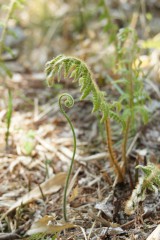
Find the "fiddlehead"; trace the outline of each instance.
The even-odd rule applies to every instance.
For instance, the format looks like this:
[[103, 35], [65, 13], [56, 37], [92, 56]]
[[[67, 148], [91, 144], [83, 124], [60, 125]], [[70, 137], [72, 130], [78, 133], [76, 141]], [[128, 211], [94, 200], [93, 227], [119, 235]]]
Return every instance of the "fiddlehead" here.
[[82, 100], [86, 98], [90, 93], [92, 96], [93, 109], [92, 112], [101, 111], [102, 115], [101, 121], [105, 121], [108, 117], [113, 119], [119, 123], [125, 128], [125, 124], [123, 120], [116, 111], [113, 115], [112, 106], [112, 104], [107, 102], [105, 96], [105, 92], [101, 91], [95, 81], [92, 73], [86, 64], [86, 63], [79, 59], [74, 57], [62, 55], [60, 55], [48, 62], [47, 62], [45, 70], [46, 72], [48, 85], [51, 86], [53, 85], [55, 77], [57, 77], [59, 82], [62, 74], [63, 74], [63, 76], [71, 79], [75, 82], [78, 82], [80, 86], [81, 97], [80, 99]]
[[63, 212], [64, 220], [67, 221], [67, 192], [69, 184], [69, 181], [73, 166], [74, 162], [74, 160], [76, 152], [76, 137], [75, 133], [74, 128], [70, 119], [66, 113], [63, 107], [62, 99], [66, 98], [65, 99], [64, 104], [67, 108], [71, 108], [74, 104], [74, 100], [72, 96], [66, 93], [63, 93], [59, 98], [59, 105], [61, 112], [64, 116], [69, 124], [73, 135], [74, 146], [73, 153], [70, 166], [68, 172], [66, 179], [65, 187], [64, 189], [63, 206]]
[[[108, 130], [110, 125], [109, 123], [111, 118], [121, 124], [123, 128], [125, 127], [125, 123], [115, 109], [115, 102], [113, 106], [113, 104], [109, 103], [106, 101], [105, 92], [101, 91], [95, 81], [92, 73], [86, 64], [86, 63], [81, 60], [77, 58], [63, 55], [60, 55], [55, 58], [48, 62], [47, 62], [45, 70], [46, 71], [47, 81], [49, 86], [52, 86], [54, 82], [55, 78], [57, 78], [59, 82], [62, 76], [66, 77], [70, 79], [75, 82], [78, 82], [80, 86], [81, 96], [81, 100], [85, 99], [90, 93], [92, 97], [91, 100], [93, 104], [93, 108], [92, 112], [100, 111], [102, 115], [101, 121], [106, 122], [108, 127], [106, 128], [107, 134], [107, 140], [108, 140], [112, 139], [110, 130]], [[107, 141], [108, 148], [110, 157], [111, 165], [114, 166], [114, 170], [117, 175], [118, 175], [120, 180], [122, 181], [123, 177], [115, 155], [111, 141]], [[114, 109], [115, 111], [112, 110]]]

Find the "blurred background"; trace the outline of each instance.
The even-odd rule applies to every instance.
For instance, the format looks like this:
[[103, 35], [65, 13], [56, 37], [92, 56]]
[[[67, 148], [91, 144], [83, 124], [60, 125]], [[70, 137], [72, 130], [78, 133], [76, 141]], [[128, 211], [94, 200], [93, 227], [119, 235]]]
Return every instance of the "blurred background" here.
[[[98, 72], [105, 66], [107, 69], [111, 69], [114, 61], [114, 46], [115, 36], [119, 28], [130, 26], [136, 29], [140, 40], [140, 44], [144, 49], [143, 54], [153, 52], [154, 48], [159, 48], [159, 27], [160, 23], [159, 16], [159, 12], [160, 4], [158, 0], [139, 1], [121, 0], [115, 0], [111, 1], [107, 0], [92, 1], [88, 0], [75, 0], [71, 1], [55, 0], [40, 0], [32, 1], [28, 0], [23, 3], [21, 7], [16, 9], [8, 23], [8, 27], [12, 29], [16, 37], [8, 35], [6, 42], [11, 48], [17, 50], [16, 54], [19, 58], [19, 62], [25, 70], [32, 71], [42, 71], [46, 62], [50, 59], [61, 53], [75, 55], [85, 60], [89, 61], [89, 64], [96, 64], [95, 71]], [[6, 5], [9, 5], [10, 1], [6, 1], [0, 0], [1, 14], [1, 20], [2, 24], [7, 12]]]

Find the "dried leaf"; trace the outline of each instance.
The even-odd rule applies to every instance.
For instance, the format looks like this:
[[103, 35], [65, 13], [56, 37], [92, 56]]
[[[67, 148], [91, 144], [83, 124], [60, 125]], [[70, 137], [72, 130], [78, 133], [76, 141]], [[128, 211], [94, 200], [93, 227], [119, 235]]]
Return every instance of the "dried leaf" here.
[[52, 234], [54, 233], [61, 232], [61, 231], [69, 228], [73, 228], [77, 226], [76, 225], [69, 223], [65, 223], [61, 225], [53, 225], [52, 221], [54, 220], [54, 217], [50, 216], [45, 216], [39, 220], [32, 225], [30, 230], [28, 232], [27, 230], [27, 235], [30, 235], [44, 232], [47, 233], [52, 233]]
[[148, 236], [147, 240], [159, 240], [160, 238], [160, 223], [153, 232]]
[[78, 196], [79, 192], [78, 184], [73, 190], [70, 197], [69, 198], [69, 202], [71, 202], [75, 200], [75, 198]]
[[[41, 189], [42, 189], [43, 195], [51, 194], [56, 192], [60, 190], [60, 188], [64, 185], [66, 177], [66, 173], [61, 172], [47, 180], [40, 185]], [[33, 201], [41, 197], [41, 193], [39, 187], [36, 187], [36, 188], [32, 190], [17, 201], [11, 207], [2, 217], [1, 219], [2, 219], [9, 213], [15, 209], [23, 204], [23, 205]]]

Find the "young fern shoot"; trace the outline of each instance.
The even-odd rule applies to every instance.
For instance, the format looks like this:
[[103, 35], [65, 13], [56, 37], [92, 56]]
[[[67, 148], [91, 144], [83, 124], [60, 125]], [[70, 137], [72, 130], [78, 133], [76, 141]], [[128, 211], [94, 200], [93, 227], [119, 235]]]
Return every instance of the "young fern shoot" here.
[[52, 86], [56, 77], [60, 80], [62, 73], [65, 78], [69, 78], [79, 82], [81, 94], [81, 100], [85, 99], [90, 93], [92, 96], [91, 100], [93, 103], [93, 108], [92, 112], [100, 111], [102, 115], [101, 121], [106, 123], [107, 141], [109, 154], [110, 156], [110, 161], [115, 173], [118, 177], [119, 181], [123, 181], [123, 176], [122, 172], [115, 155], [113, 148], [110, 124], [110, 119], [113, 119], [122, 125], [123, 129], [126, 126], [123, 120], [115, 110], [116, 108], [116, 103], [112, 104], [107, 102], [105, 96], [105, 92], [101, 91], [95, 81], [92, 73], [88, 67], [83, 61], [79, 59], [74, 57], [70, 57], [62, 55], [60, 55], [55, 58], [46, 64], [46, 71], [47, 79], [49, 86]]
[[72, 96], [66, 93], [63, 93], [59, 98], [59, 105], [61, 112], [64, 116], [69, 124], [73, 135], [73, 140], [74, 144], [73, 149], [73, 153], [70, 166], [68, 172], [66, 179], [65, 187], [64, 189], [63, 206], [63, 216], [65, 221], [67, 221], [67, 192], [69, 184], [69, 182], [73, 166], [74, 162], [74, 160], [76, 152], [76, 137], [75, 133], [74, 128], [70, 119], [66, 113], [62, 105], [62, 99], [66, 98], [65, 99], [64, 104], [67, 108], [69, 108], [73, 107], [74, 103], [74, 100]]
[[130, 198], [126, 203], [125, 208], [125, 213], [129, 215], [133, 214], [136, 210], [140, 202], [145, 200], [146, 196], [146, 190], [148, 189], [157, 193], [159, 188], [160, 188], [160, 169], [155, 165], [150, 163], [146, 166], [142, 166], [140, 165], [136, 167], [142, 169], [144, 176], [142, 176], [139, 180], [135, 189], [134, 189]]
[[123, 170], [124, 174], [127, 168], [128, 163], [127, 162], [127, 145], [128, 137], [131, 126], [134, 122], [136, 113], [141, 114], [143, 118], [144, 122], [147, 122], [148, 114], [143, 101], [146, 97], [146, 95], [143, 91], [143, 82], [140, 76], [141, 71], [140, 66], [140, 60], [138, 65], [135, 64], [137, 60], [138, 56], [139, 49], [137, 45], [137, 36], [134, 31], [130, 28], [125, 28], [120, 30], [117, 36], [117, 62], [118, 70], [122, 78], [116, 82], [124, 84], [125, 92], [120, 98], [123, 108], [123, 119], [126, 123], [126, 127], [123, 130], [122, 153]]
[[[62, 75], [66, 78], [72, 79], [74, 81], [79, 83], [81, 95], [81, 100], [85, 99], [89, 95], [91, 95], [91, 100], [93, 104], [93, 108], [92, 112], [100, 111], [102, 116], [101, 121], [105, 123], [106, 131], [106, 135], [108, 150], [110, 158], [110, 163], [115, 173], [118, 178], [118, 182], [122, 182], [126, 173], [128, 164], [127, 159], [127, 144], [130, 130], [135, 122], [135, 118], [136, 114], [141, 114], [144, 122], [147, 122], [148, 115], [144, 103], [145, 98], [146, 100], [147, 94], [143, 90], [143, 83], [141, 76], [140, 61], [137, 65], [135, 64], [138, 58], [139, 49], [137, 45], [137, 37], [133, 29], [129, 28], [125, 28], [119, 30], [117, 37], [116, 45], [117, 49], [117, 67], [118, 73], [122, 78], [114, 82], [124, 84], [124, 93], [119, 98], [117, 102], [108, 102], [106, 99], [105, 92], [101, 91], [98, 86], [95, 80], [91, 71], [86, 64], [86, 63], [79, 59], [71, 56], [60, 55], [50, 61], [46, 65], [46, 70], [47, 80], [50, 87], [54, 83], [54, 79], [58, 79], [59, 82]], [[112, 119], [121, 124], [123, 132], [122, 149], [122, 166], [119, 165], [113, 146], [112, 141], [112, 136], [110, 124], [110, 119]]]

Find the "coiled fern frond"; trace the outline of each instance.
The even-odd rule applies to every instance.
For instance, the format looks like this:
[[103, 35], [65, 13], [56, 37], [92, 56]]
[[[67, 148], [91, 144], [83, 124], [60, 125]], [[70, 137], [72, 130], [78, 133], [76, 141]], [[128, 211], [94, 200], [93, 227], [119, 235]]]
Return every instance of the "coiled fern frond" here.
[[77, 144], [76, 143], [76, 137], [74, 128], [70, 119], [66, 113], [62, 105], [62, 99], [65, 98], [65, 101], [63, 102], [66, 107], [69, 108], [73, 107], [74, 103], [74, 100], [72, 96], [66, 93], [63, 93], [59, 98], [59, 106], [62, 113], [66, 119], [70, 126], [73, 136], [73, 140], [74, 146], [73, 153], [70, 166], [68, 172], [66, 179], [66, 181], [64, 191], [63, 206], [63, 210], [64, 220], [67, 221], [67, 192], [69, 184], [69, 182], [73, 166], [75, 157]]
[[100, 111], [102, 113], [102, 117], [101, 121], [104, 121], [109, 117], [113, 119], [117, 122], [122, 124], [123, 128], [125, 125], [125, 123], [116, 111], [113, 111], [113, 107], [111, 103], [107, 103], [105, 96], [105, 92], [101, 91], [95, 81], [92, 73], [86, 64], [86, 63], [81, 60], [77, 58], [63, 55], [60, 55], [48, 62], [47, 61], [45, 72], [46, 70], [47, 80], [49, 86], [53, 86], [55, 78], [58, 78], [58, 81], [60, 81], [61, 77], [64, 76], [64, 78], [69, 78], [73, 80], [74, 82], [78, 82], [80, 87], [81, 96], [81, 100], [85, 99], [90, 93], [92, 96], [93, 108], [92, 112]]

